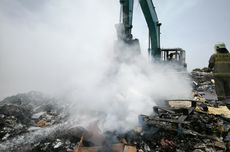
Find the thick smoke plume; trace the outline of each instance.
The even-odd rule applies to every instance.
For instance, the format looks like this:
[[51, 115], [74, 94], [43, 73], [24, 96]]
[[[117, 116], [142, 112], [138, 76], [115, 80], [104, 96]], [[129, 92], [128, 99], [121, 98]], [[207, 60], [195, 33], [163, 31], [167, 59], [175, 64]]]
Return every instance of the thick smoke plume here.
[[112, 129], [125, 128], [127, 129], [136, 125], [138, 113], [150, 114], [152, 110], [152, 106], [165, 99], [184, 98], [190, 97], [191, 93], [191, 89], [189, 81], [186, 77], [182, 76], [171, 67], [167, 65], [156, 64], [150, 64], [147, 59], [141, 56], [133, 58], [131, 62], [121, 62], [116, 59], [116, 54], [114, 51], [114, 41], [116, 38], [114, 24], [118, 22], [119, 10], [119, 1], [111, 1], [103, 0], [95, 1], [89, 0], [79, 1], [43, 0], [39, 1], [21, 0], [2, 0], [0, 3], [0, 18], [1, 22], [0, 27], [0, 90], [2, 98], [18, 93], [32, 90], [36, 90], [57, 96], [64, 102], [60, 103], [71, 105], [70, 111], [72, 115], [71, 119], [80, 125], [86, 125], [93, 121], [98, 121], [99, 126], [103, 129]]

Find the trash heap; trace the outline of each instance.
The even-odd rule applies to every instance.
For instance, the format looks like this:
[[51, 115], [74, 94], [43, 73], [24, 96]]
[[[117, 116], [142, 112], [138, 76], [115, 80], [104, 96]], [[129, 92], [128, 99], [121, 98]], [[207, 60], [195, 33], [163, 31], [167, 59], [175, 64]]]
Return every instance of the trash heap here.
[[191, 72], [191, 76], [193, 80], [193, 88], [194, 88], [192, 100], [185, 99], [169, 100], [165, 101], [165, 107], [153, 107], [154, 112], [151, 116], [141, 115], [139, 117], [139, 121], [141, 125], [142, 131], [140, 132], [141, 138], [140, 142], [136, 143], [145, 143], [140, 146], [143, 151], [178, 151], [205, 152], [230, 151], [230, 110], [219, 101], [217, 101], [215, 90], [215, 83], [213, 79], [212, 74], [207, 72], [207, 68], [202, 69], [195, 69]]
[[[48, 151], [49, 144], [56, 148], [60, 147], [59, 139], [51, 139], [56, 135], [51, 135], [50, 131], [51, 132], [57, 132], [60, 124], [64, 123], [68, 117], [68, 113], [66, 113], [64, 109], [56, 104], [56, 100], [48, 97], [38, 92], [33, 91], [28, 93], [23, 94], [19, 94], [15, 96], [9, 97], [0, 102], [0, 151], [44, 151]], [[51, 141], [53, 142], [47, 143], [43, 140]], [[68, 146], [71, 147], [72, 145], [67, 141]], [[43, 146], [41, 149], [37, 148], [43, 144]], [[48, 137], [48, 140], [44, 139]], [[42, 148], [45, 150], [41, 150]]]
[[193, 95], [195, 98], [195, 100], [207, 100], [211, 102], [215, 100], [217, 100], [215, 89], [215, 86], [212, 74], [208, 72], [208, 68], [198, 69], [199, 68], [195, 69], [191, 72], [191, 76], [193, 81]]
[[[143, 129], [142, 133], [143, 135], [143, 139], [148, 146], [155, 151], [197, 151], [201, 152], [220, 151], [225, 151], [229, 150], [229, 139], [230, 135], [229, 128], [230, 130], [229, 118], [223, 117], [220, 115], [215, 115], [207, 113], [208, 109], [203, 108], [201, 111], [200, 106], [198, 102], [194, 100], [186, 100], [188, 101], [177, 100], [167, 101], [171, 102], [170, 107], [165, 108], [161, 107], [154, 107], [155, 115], [147, 116], [141, 115], [140, 120], [143, 125]], [[192, 103], [188, 106], [187, 106], [189, 102]]]
[[85, 128], [71, 124], [68, 120], [70, 114], [67, 111], [65, 105], [60, 105], [56, 99], [48, 97], [38, 92], [30, 92], [9, 97], [0, 102], [0, 151], [9, 152], [100, 152], [189, 152], [221, 152], [230, 151], [230, 112], [228, 108], [217, 101], [214, 86], [214, 82], [210, 73], [205, 69], [196, 69], [192, 71], [191, 76], [193, 80], [193, 99], [184, 99], [168, 100], [164, 101], [165, 105], [161, 107], [157, 106], [153, 107], [153, 113], [150, 115], [139, 115], [138, 119], [139, 125], [131, 130], [123, 132], [117, 130], [109, 131], [102, 133], [97, 126], [94, 122], [90, 128]]

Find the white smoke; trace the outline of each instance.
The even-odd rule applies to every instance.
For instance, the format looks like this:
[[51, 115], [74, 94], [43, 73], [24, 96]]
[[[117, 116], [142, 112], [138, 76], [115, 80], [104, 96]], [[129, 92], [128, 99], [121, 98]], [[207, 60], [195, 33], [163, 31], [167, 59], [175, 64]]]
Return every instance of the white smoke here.
[[36, 90], [60, 96], [64, 96], [62, 104], [71, 104], [72, 119], [80, 124], [87, 124], [92, 121], [99, 120], [99, 125], [103, 129], [131, 128], [137, 123], [137, 116], [142, 113], [147, 114], [151, 113], [153, 106], [164, 99], [187, 98], [191, 96], [191, 88], [188, 80], [179, 74], [171, 67], [167, 65], [155, 64], [150, 64], [146, 58], [140, 56], [136, 58], [131, 62], [119, 62], [114, 59], [113, 44], [116, 37], [114, 25], [118, 21], [119, 11], [119, 1], [110, 1], [104, 0], [94, 1], [90, 0], [78, 1], [71, 0], [67, 1], [56, 0], [40, 1], [40, 3], [32, 3], [28, 0], [4, 0], [0, 2], [0, 18], [1, 22], [0, 27], [0, 86], [1, 98], [21, 92], [26, 92], [32, 90]]

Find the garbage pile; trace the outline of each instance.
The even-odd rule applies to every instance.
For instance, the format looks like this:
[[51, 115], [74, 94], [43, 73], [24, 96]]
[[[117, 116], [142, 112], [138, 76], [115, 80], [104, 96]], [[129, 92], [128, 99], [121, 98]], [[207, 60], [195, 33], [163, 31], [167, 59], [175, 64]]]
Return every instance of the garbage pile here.
[[141, 125], [142, 130], [140, 133], [140, 141], [135, 143], [144, 143], [140, 146], [139, 146], [142, 151], [170, 151], [185, 152], [189, 151], [194, 152], [207, 152], [226, 151], [230, 151], [230, 110], [220, 102], [217, 99], [215, 91], [215, 83], [213, 79], [212, 74], [207, 72], [207, 68], [201, 69], [194, 69], [191, 74], [193, 81], [193, 88], [194, 88], [192, 100], [183, 99], [177, 100], [171, 100], [165, 101], [166, 107], [153, 107], [154, 112], [151, 116], [141, 115], [139, 116], [139, 120]]
[[[229, 131], [230, 127], [229, 118], [223, 117], [220, 115], [215, 115], [207, 113], [205, 108], [200, 111], [196, 110], [199, 106], [196, 100], [184, 101], [175, 101], [170, 102], [182, 102], [179, 107], [177, 106], [171, 105], [171, 107], [154, 107], [155, 115], [147, 116], [141, 115], [140, 120], [143, 125], [143, 130], [142, 132], [143, 136], [142, 140], [143, 140], [147, 143], [149, 147], [155, 151], [193, 151], [206, 152], [225, 151], [230, 150], [229, 143], [230, 132]], [[188, 108], [187, 104], [188, 102], [192, 102]], [[180, 106], [184, 104], [184, 108]]]
[[0, 102], [0, 151], [9, 152], [100, 152], [218, 152], [230, 151], [230, 112], [228, 108], [217, 101], [214, 86], [214, 82], [211, 75], [205, 69], [196, 69], [192, 71], [191, 76], [193, 79], [193, 86], [194, 88], [193, 99], [187, 99], [167, 100], [164, 107], [154, 106], [152, 115], [139, 115], [138, 119], [139, 125], [131, 130], [123, 132], [117, 130], [109, 131], [102, 133], [97, 126], [96, 122], [89, 128], [85, 128], [78, 126], [69, 124], [68, 120], [69, 114], [66, 109], [65, 105], [59, 105], [56, 99], [48, 97], [38, 92], [30, 92], [9, 97]]
[[[50, 137], [52, 136], [48, 134], [53, 130], [57, 130], [54, 128], [61, 128], [57, 125], [64, 123], [68, 116], [68, 113], [64, 112], [63, 107], [58, 106], [55, 100], [47, 97], [41, 93], [33, 91], [25, 94], [19, 94], [15, 96], [9, 97], [0, 102], [0, 151], [27, 151], [25, 150], [34, 151], [42, 151], [42, 150], [38, 150], [39, 145], [45, 144], [43, 148], [50, 145], [46, 143], [42, 143], [46, 135]], [[55, 139], [52, 144], [58, 149], [58, 141], [60, 140]], [[45, 149], [43, 151], [49, 151]]]
[[[193, 89], [194, 95], [196, 98], [196, 100], [207, 100], [211, 101], [212, 100], [217, 100], [215, 89], [215, 83], [212, 74], [208, 72], [207, 73], [208, 69], [209, 68], [205, 68], [201, 69], [197, 68], [198, 69], [195, 69], [191, 72], [191, 76], [193, 81]], [[202, 98], [203, 96], [203, 99]]]

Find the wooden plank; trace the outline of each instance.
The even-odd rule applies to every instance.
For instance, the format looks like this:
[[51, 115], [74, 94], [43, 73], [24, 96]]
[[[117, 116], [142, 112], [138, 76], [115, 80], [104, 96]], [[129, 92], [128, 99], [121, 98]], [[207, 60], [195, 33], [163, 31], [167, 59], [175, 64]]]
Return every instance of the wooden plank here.
[[[78, 147], [72, 152], [97, 152], [104, 147], [100, 146], [96, 146], [94, 147]], [[111, 145], [111, 147], [113, 151], [114, 152], [132, 152], [134, 151], [124, 151], [124, 144], [118, 143], [119, 144], [115, 144]], [[132, 150], [131, 147], [128, 147], [127, 150], [131, 149]]]
[[127, 144], [124, 148], [124, 151], [122, 152], [137, 152], [137, 151], [136, 147], [132, 146], [127, 146]]

